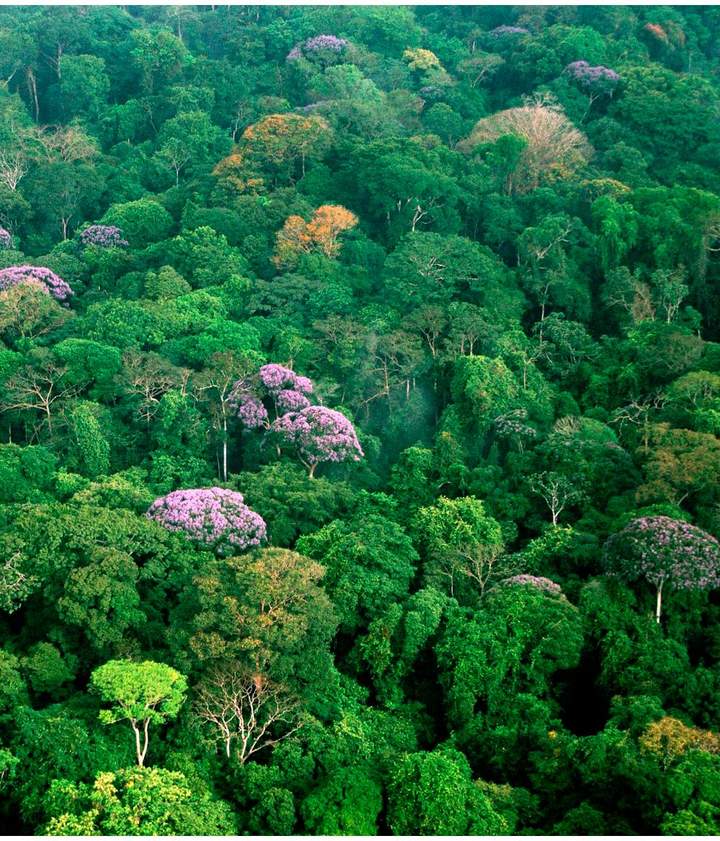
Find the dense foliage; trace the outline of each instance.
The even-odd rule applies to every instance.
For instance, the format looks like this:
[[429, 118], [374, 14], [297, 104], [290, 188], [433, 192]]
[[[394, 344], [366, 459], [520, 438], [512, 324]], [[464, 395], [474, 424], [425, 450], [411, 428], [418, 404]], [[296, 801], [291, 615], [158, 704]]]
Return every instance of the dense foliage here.
[[719, 834], [720, 830], [720, 476], [720, 13], [715, 7], [479, 7], [6, 6], [0, 9], [0, 816], [8, 832], [57, 834]]

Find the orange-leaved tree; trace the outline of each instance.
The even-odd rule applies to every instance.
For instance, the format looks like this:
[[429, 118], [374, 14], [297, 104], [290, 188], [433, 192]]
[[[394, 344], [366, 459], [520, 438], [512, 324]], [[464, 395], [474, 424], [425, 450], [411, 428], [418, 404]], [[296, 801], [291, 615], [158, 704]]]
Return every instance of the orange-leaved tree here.
[[296, 214], [287, 218], [282, 228], [276, 235], [276, 251], [273, 261], [279, 268], [294, 266], [302, 254], [317, 252], [334, 259], [342, 248], [339, 240], [340, 234], [355, 227], [359, 221], [356, 215], [340, 205], [324, 205], [315, 210], [309, 223]]

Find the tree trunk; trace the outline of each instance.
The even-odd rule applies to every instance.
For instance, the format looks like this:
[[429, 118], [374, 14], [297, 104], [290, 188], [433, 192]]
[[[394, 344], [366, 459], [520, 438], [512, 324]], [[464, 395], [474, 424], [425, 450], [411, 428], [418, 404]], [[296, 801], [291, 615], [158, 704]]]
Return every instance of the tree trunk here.
[[225, 417], [223, 420], [223, 481], [227, 483], [227, 479], [228, 471], [227, 473], [228, 455], [227, 430], [227, 421]]
[[661, 582], [657, 588], [656, 609], [655, 616], [656, 614], [656, 621], [659, 625], [661, 619], [662, 601], [662, 592], [663, 582]]
[[317, 466], [317, 462], [312, 464], [311, 464], [309, 468], [309, 474], [308, 474], [310, 479], [314, 479], [314, 474]]

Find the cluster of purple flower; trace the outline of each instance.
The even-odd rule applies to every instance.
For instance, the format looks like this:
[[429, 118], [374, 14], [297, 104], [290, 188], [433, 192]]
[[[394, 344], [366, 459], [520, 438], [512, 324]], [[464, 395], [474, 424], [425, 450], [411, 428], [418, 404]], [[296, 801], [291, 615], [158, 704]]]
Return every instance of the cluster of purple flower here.
[[657, 587], [667, 580], [674, 588], [703, 590], [720, 587], [720, 543], [711, 535], [701, 529], [686, 522], [663, 516], [653, 516], [634, 519], [622, 530], [609, 538], [605, 546], [604, 561], [611, 572], [632, 580], [643, 578]]
[[244, 503], [242, 494], [228, 489], [215, 487], [210, 488], [179, 490], [154, 500], [146, 515], [169, 530], [184, 532], [190, 540], [214, 550], [217, 554], [225, 556], [260, 545], [266, 536], [266, 525], [263, 519]]
[[[230, 404], [243, 425], [250, 429], [266, 428], [272, 431], [286, 444], [295, 448], [302, 461], [309, 467], [312, 476], [318, 463], [359, 460], [363, 453], [351, 422], [340, 412], [317, 405], [311, 405], [309, 397], [314, 390], [312, 381], [284, 366], [272, 363], [261, 367], [255, 377], [238, 381], [234, 386], [230, 396]], [[270, 415], [266, 403], [274, 410], [274, 420], [270, 423]]]
[[526, 574], [519, 574], [506, 579], [502, 581], [503, 585], [531, 586], [548, 594], [549, 595], [558, 596], [562, 595], [561, 587], [555, 582], [545, 577]]
[[13, 247], [13, 243], [12, 236], [9, 231], [4, 228], [0, 227], [0, 249], [9, 249]]
[[310, 54], [320, 55], [325, 54], [339, 54], [347, 47], [349, 42], [345, 39], [332, 35], [321, 34], [307, 39], [301, 45], [296, 45], [287, 55], [286, 60], [293, 61], [300, 59], [303, 55]]
[[494, 37], [499, 37], [507, 35], [516, 35], [529, 34], [529, 30], [523, 27], [508, 25], [502, 25], [491, 30], [489, 34]]
[[297, 412], [289, 412], [276, 419], [272, 426], [273, 431], [279, 434], [284, 441], [296, 448], [302, 460], [313, 470], [318, 463], [325, 462], [359, 461], [363, 453], [352, 424], [342, 413], [323, 406], [314, 405]]
[[46, 292], [61, 302], [65, 302], [74, 293], [69, 285], [49, 268], [26, 265], [8, 267], [0, 270], [0, 290], [4, 290], [22, 283], [30, 283], [41, 286]]
[[251, 430], [269, 426], [269, 413], [262, 401], [265, 397], [273, 404], [276, 414], [300, 410], [310, 405], [307, 395], [313, 392], [313, 384], [308, 378], [300, 376], [286, 367], [276, 364], [268, 364], [260, 368], [255, 378], [236, 382], [230, 395], [230, 405], [244, 425]]
[[495, 418], [494, 422], [497, 434], [501, 437], [516, 437], [533, 439], [537, 436], [537, 431], [526, 423], [528, 415], [527, 409], [519, 408], [508, 412]]
[[585, 87], [592, 88], [606, 88], [610, 90], [615, 86], [620, 79], [619, 73], [607, 67], [600, 65], [596, 66], [592, 66], [586, 61], [580, 60], [571, 63], [564, 69], [568, 74], [580, 84]]
[[127, 247], [128, 243], [123, 237], [123, 233], [118, 226], [97, 224], [90, 226], [82, 231], [80, 238], [83, 245], [92, 245], [100, 247]]

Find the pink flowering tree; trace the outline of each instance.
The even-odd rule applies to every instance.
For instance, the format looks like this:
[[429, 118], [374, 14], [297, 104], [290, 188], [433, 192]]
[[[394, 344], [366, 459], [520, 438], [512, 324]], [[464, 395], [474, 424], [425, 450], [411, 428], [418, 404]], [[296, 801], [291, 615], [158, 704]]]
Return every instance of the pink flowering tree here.
[[289, 412], [276, 419], [272, 426], [273, 430], [284, 443], [294, 448], [303, 464], [309, 469], [309, 477], [313, 479], [318, 463], [329, 462], [359, 461], [364, 455], [351, 422], [341, 413], [323, 406], [309, 406], [297, 412]]
[[123, 238], [122, 230], [118, 226], [110, 225], [96, 224], [88, 227], [83, 230], [80, 235], [80, 240], [83, 245], [88, 246], [94, 246], [103, 248], [118, 247], [124, 248], [128, 246], [128, 241]]
[[280, 445], [291, 447], [308, 469], [312, 479], [319, 463], [358, 460], [364, 455], [352, 424], [342, 413], [319, 405], [311, 404], [310, 398], [314, 390], [312, 381], [284, 366], [273, 363], [262, 366], [254, 376], [236, 382], [230, 396], [231, 408], [246, 429], [260, 429], [274, 433], [280, 455]]
[[299, 376], [292, 370], [275, 363], [262, 366], [255, 376], [237, 381], [233, 387], [230, 397], [230, 405], [243, 425], [248, 429], [271, 428], [271, 413], [274, 419], [288, 411], [298, 411], [311, 405], [308, 397], [313, 391], [313, 384], [307, 377]]
[[266, 539], [266, 525], [264, 520], [244, 503], [242, 493], [213, 486], [209, 488], [178, 490], [155, 500], [147, 511], [147, 516], [169, 530], [183, 532], [194, 543], [212, 550], [222, 556], [229, 556], [260, 545]]
[[294, 47], [287, 55], [286, 60], [292, 62], [302, 59], [317, 60], [323, 63], [328, 64], [339, 59], [350, 44], [346, 39], [334, 35], [322, 34], [307, 39]]
[[67, 302], [73, 291], [69, 285], [49, 268], [26, 265], [19, 265], [0, 269], [0, 290], [5, 290], [20, 284], [30, 283], [39, 287], [62, 303]]
[[708, 590], [720, 586], [720, 543], [711, 535], [699, 528], [687, 523], [664, 516], [652, 516], [634, 519], [622, 530], [609, 538], [604, 548], [604, 563], [611, 574], [620, 576], [630, 581], [643, 579], [653, 585], [656, 591], [656, 621], [660, 623], [663, 587], [681, 590]]
[[562, 590], [560, 585], [548, 578], [541, 576], [536, 576], [528, 574], [520, 574], [505, 579], [500, 583], [504, 586], [529, 586], [541, 591], [547, 595], [556, 596], [562, 596]]

